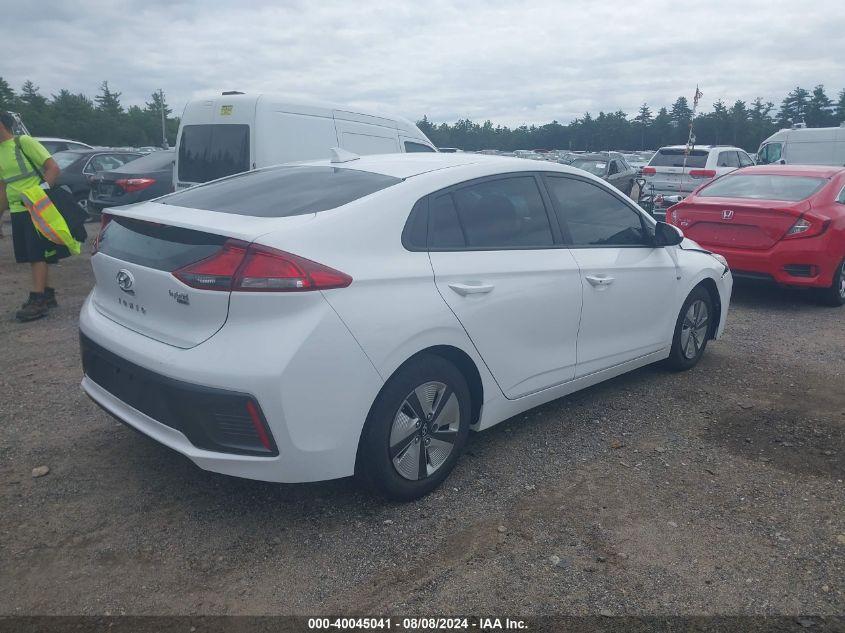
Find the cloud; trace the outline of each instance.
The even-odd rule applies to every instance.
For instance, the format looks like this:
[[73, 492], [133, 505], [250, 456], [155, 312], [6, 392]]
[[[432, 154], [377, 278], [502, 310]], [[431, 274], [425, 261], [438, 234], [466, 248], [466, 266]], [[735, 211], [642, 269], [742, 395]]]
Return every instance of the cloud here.
[[[622, 110], [632, 115], [644, 100], [655, 110], [701, 85], [706, 108], [715, 100], [754, 99], [757, 95], [776, 102], [798, 84], [808, 88], [823, 82], [832, 96], [845, 87], [845, 15], [838, 0], [818, 0], [812, 3], [754, 0], [698, 3], [573, 0], [566, 1], [434, 0], [427, 2], [272, 1], [238, 2], [219, 0], [81, 0], [74, 3], [41, 0], [34, 15], [31, 4], [17, 3], [5, 10], [6, 24], [26, 23], [27, 29], [5, 29], [4, 49], [27, 53], [6, 55], [0, 75], [17, 87], [30, 78], [47, 94], [66, 88], [94, 96], [102, 79], [123, 93], [123, 104], [143, 103], [155, 89], [163, 88], [177, 112], [190, 99], [229, 89], [268, 92], [381, 109], [415, 119], [425, 114], [437, 121], [467, 117], [510, 125], [569, 120], [586, 112]], [[32, 32], [44, 37], [33, 47]]]

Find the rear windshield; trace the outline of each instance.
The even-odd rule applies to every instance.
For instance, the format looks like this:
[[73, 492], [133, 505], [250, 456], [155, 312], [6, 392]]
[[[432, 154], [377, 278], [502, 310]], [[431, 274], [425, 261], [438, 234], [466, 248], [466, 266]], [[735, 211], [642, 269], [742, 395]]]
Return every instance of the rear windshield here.
[[705, 167], [709, 151], [692, 149], [684, 162], [685, 156], [685, 151], [683, 148], [675, 149], [665, 148], [658, 151], [651, 159], [649, 166], [660, 167], [682, 167], [685, 165], [689, 168], [701, 168]]
[[785, 201], [797, 201], [802, 200], [812, 195], [824, 186], [826, 180], [821, 178], [798, 176], [757, 174], [739, 174], [726, 176], [713, 182], [698, 193], [699, 197], [719, 197], [749, 199], [759, 199]]
[[138, 173], [143, 173], [161, 171], [165, 170], [172, 166], [175, 159], [175, 150], [163, 150], [156, 151], [136, 159], [114, 170], [115, 172]]
[[341, 206], [400, 182], [398, 178], [369, 172], [329, 167], [275, 167], [240, 175], [214, 183], [184, 190], [159, 199], [160, 203], [232, 214], [261, 217], [285, 217], [319, 212]]
[[183, 127], [178, 149], [179, 153], [178, 177], [181, 182], [202, 183], [249, 170], [250, 145], [249, 140], [249, 126], [237, 124], [211, 124], [207, 125], [188, 125]]
[[573, 167], [587, 171], [592, 174], [599, 176], [603, 176], [605, 174], [607, 166], [607, 161], [592, 159], [576, 159], [569, 163]]

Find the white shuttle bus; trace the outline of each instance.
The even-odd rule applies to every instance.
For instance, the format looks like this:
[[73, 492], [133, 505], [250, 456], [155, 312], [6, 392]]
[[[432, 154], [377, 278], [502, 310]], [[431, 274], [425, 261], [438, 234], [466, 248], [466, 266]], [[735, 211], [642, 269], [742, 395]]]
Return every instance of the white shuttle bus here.
[[420, 152], [436, 152], [435, 147], [417, 126], [403, 118], [368, 112], [346, 107], [314, 102], [296, 102], [288, 98], [264, 94], [251, 95], [226, 91], [219, 97], [191, 101], [186, 105], [181, 121], [177, 139], [177, 154], [174, 177], [176, 190], [233, 174], [277, 164], [329, 158], [330, 148], [339, 147], [359, 155]]

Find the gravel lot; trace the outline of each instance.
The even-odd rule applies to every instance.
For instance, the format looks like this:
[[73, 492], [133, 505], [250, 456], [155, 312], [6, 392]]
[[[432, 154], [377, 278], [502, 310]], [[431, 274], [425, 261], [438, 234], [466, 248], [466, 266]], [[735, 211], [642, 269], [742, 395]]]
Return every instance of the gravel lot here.
[[[653, 366], [546, 405], [471, 438], [468, 451], [444, 488], [418, 503], [395, 505], [366, 496], [350, 480], [291, 486], [244, 481], [203, 472], [182, 457], [114, 422], [81, 394], [76, 322], [78, 311], [92, 281], [87, 257], [65, 262], [53, 272], [61, 307], [47, 318], [25, 326], [12, 321], [12, 312], [25, 297], [28, 270], [12, 264], [10, 238], [0, 241], [0, 614], [457, 614], [845, 614], [845, 388], [845, 310], [818, 306], [802, 293], [738, 286], [724, 339], [710, 346], [702, 363], [691, 372], [673, 375]], [[31, 469], [46, 464], [50, 473], [33, 479]]]

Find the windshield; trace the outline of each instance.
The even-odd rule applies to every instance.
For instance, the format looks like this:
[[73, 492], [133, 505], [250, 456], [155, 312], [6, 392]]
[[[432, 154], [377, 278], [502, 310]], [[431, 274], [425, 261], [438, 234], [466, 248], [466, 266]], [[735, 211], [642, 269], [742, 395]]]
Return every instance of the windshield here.
[[605, 175], [607, 165], [606, 161], [591, 159], [579, 159], [581, 158], [573, 160], [570, 164], [570, 166], [584, 170], [594, 175], [599, 176]]
[[778, 162], [781, 158], [782, 154], [782, 143], [769, 143], [760, 148], [757, 156], [759, 164], [769, 164]]
[[825, 184], [826, 180], [822, 178], [800, 176], [756, 174], [729, 175], [715, 181], [699, 192], [699, 197], [715, 197], [788, 201], [797, 201], [802, 200], [814, 194]]
[[52, 157], [56, 162], [60, 169], [64, 169], [80, 159], [83, 155], [73, 152], [66, 151], [55, 153]]
[[703, 168], [706, 164], [709, 151], [692, 149], [685, 162], [685, 148], [665, 148], [659, 150], [651, 159], [649, 166], [660, 167], [674, 167]]

